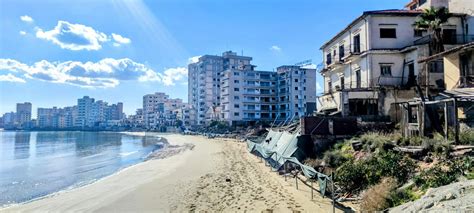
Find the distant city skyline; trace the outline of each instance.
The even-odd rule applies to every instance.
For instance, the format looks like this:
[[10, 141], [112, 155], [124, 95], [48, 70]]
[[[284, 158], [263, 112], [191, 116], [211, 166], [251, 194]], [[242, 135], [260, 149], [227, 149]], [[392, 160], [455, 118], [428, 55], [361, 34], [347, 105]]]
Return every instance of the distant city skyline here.
[[[364, 11], [391, 8], [403, 8], [406, 0], [381, 1], [367, 0], [362, 4], [353, 0], [319, 1], [302, 0], [298, 2], [274, 1], [270, 8], [267, 1], [184, 1], [177, 3], [173, 1], [84, 1], [65, 2], [61, 1], [47, 1], [42, 4], [32, 4], [31, 0], [1, 1], [0, 6], [0, 75], [0, 114], [15, 110], [16, 103], [32, 102], [34, 118], [38, 107], [63, 107], [73, 105], [79, 97], [88, 96], [104, 100], [110, 103], [124, 102], [124, 113], [129, 115], [141, 108], [143, 95], [158, 92], [165, 92], [174, 98], [180, 98], [187, 102], [187, 64], [198, 56], [206, 54], [219, 54], [229, 49], [252, 57], [259, 70], [273, 70], [282, 65], [291, 65], [310, 58], [316, 65], [321, 62], [320, 46]], [[321, 86], [322, 79], [318, 74], [318, 81]], [[91, 13], [91, 8], [99, 12]], [[329, 17], [322, 21], [320, 17]]]

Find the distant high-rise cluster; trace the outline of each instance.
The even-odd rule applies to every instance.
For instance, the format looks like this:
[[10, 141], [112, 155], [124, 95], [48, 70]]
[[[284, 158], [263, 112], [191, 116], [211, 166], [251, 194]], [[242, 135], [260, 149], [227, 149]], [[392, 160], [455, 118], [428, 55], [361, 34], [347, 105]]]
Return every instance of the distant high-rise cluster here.
[[48, 108], [37, 108], [37, 118], [32, 120], [32, 104], [28, 102], [24, 103], [18, 103], [16, 107], [16, 112], [5, 113], [0, 119], [0, 126], [9, 129], [30, 129], [34, 128], [39, 129], [85, 129], [104, 128], [114, 126], [122, 126], [125, 116], [123, 112], [123, 103], [119, 103], [110, 105], [108, 103], [101, 100], [96, 101], [88, 96], [78, 99], [77, 105], [61, 108], [56, 107]]

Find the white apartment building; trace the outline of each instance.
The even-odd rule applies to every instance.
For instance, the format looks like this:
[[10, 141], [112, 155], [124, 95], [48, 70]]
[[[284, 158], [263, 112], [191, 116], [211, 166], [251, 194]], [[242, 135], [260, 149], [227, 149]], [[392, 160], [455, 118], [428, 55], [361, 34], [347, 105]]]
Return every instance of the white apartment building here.
[[[423, 81], [422, 68], [417, 62], [418, 59], [429, 55], [426, 37], [428, 32], [414, 29], [413, 24], [422, 11], [416, 10], [382, 10], [365, 12], [334, 37], [324, 44], [321, 48], [323, 52], [324, 68], [321, 73], [324, 78], [324, 95], [318, 98], [318, 109], [320, 113], [331, 114], [342, 114], [342, 116], [385, 116], [395, 113], [391, 103], [407, 100], [416, 96], [412, 86], [418, 85], [431, 88], [439, 88], [439, 81], [442, 76], [442, 65], [434, 62], [430, 68], [431, 75], [429, 81]], [[454, 15], [443, 28], [448, 44], [456, 45], [460, 42], [449, 40], [466, 34], [463, 15]]]
[[277, 107], [279, 120], [283, 120], [295, 118], [298, 118], [305, 115], [310, 115], [314, 113], [316, 109], [316, 69], [306, 68], [298, 66], [281, 66], [277, 68]]
[[21, 127], [27, 125], [27, 123], [31, 121], [32, 109], [32, 104], [28, 102], [24, 102], [26, 103], [17, 103], [16, 106], [16, 122], [19, 127]]
[[[251, 64], [252, 57], [238, 56], [233, 52], [229, 51], [223, 53], [222, 57], [206, 55], [200, 58], [198, 63], [189, 64], [188, 90], [189, 88], [189, 102], [197, 110], [196, 119], [198, 125], [203, 125], [212, 120], [223, 120], [232, 125], [243, 125], [259, 121], [266, 122], [282, 122], [313, 113], [316, 107], [316, 70], [297, 66], [279, 66], [276, 71], [261, 71], [255, 70], [256, 66]], [[219, 73], [216, 77], [212, 74]]]
[[[159, 92], [143, 96], [143, 120], [144, 124], [147, 129], [155, 129], [161, 126], [175, 126], [178, 120], [183, 120], [182, 110], [186, 108], [188, 110], [186, 114], [189, 116], [193, 115], [192, 108], [191, 108], [179, 98], [174, 99], [170, 98], [167, 94]], [[192, 124], [191, 118], [188, 118], [187, 122]]]
[[220, 79], [224, 70], [230, 69], [241, 70], [251, 69], [250, 66], [251, 57], [243, 56], [238, 56], [235, 52], [227, 51], [222, 54], [222, 56], [205, 55], [199, 58], [199, 62], [188, 64], [188, 101], [196, 111], [196, 117], [194, 119], [198, 125], [202, 125], [208, 123], [213, 120], [218, 120], [221, 114], [221, 110], [220, 103], [221, 105], [220, 94], [221, 90]]
[[95, 99], [88, 96], [84, 96], [83, 98], [78, 99], [77, 104], [77, 118], [73, 120], [75, 127], [83, 128], [88, 127], [97, 127], [101, 123], [106, 123], [107, 121], [114, 120], [119, 117], [123, 117], [123, 104], [119, 102], [119, 103], [109, 106], [107, 102], [101, 100], [95, 101]]
[[277, 111], [276, 91], [277, 87], [276, 84], [277, 76], [277, 72], [261, 71], [255, 71], [251, 65], [248, 70], [227, 69], [229, 70], [224, 71], [221, 80], [221, 107], [222, 105], [221, 119], [227, 121], [229, 124], [234, 125], [250, 123], [257, 121], [265, 121], [270, 122], [275, 120]]

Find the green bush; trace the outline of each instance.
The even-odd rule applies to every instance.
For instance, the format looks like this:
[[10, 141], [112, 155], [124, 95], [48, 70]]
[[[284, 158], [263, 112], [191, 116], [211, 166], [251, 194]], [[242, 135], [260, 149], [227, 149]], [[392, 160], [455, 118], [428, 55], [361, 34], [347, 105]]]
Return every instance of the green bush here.
[[366, 168], [363, 163], [357, 162], [351, 159], [339, 167], [336, 171], [335, 181], [337, 185], [341, 187], [344, 192], [358, 192], [364, 189], [368, 186], [368, 181], [366, 175]]
[[418, 193], [417, 195], [411, 188], [409, 189], [395, 190], [391, 192], [388, 199], [387, 198], [388, 208], [398, 206], [405, 203], [419, 199], [421, 197]]
[[354, 193], [364, 189], [368, 186], [378, 184], [383, 177], [393, 177], [400, 183], [406, 182], [413, 174], [416, 168], [416, 164], [410, 159], [398, 153], [390, 152], [381, 152], [368, 159], [359, 161], [349, 160], [336, 170], [336, 175], [335, 179], [337, 184], [346, 192]]
[[460, 132], [459, 136], [460, 144], [469, 145], [474, 145], [474, 129], [468, 129], [461, 132]]
[[350, 159], [346, 156], [339, 150], [331, 150], [333, 151], [329, 151], [324, 154], [323, 160], [326, 164], [328, 166], [332, 168], [336, 168], [338, 167]]

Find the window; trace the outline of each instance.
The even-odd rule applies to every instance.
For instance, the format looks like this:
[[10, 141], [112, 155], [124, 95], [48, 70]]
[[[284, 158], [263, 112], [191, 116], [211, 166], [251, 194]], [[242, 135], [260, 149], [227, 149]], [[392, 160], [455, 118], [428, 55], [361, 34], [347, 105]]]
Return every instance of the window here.
[[239, 104], [234, 104], [234, 108], [240, 108]]
[[391, 65], [382, 64], [381, 66], [380, 64], [381, 76], [391, 76], [392, 74], [391, 69]]
[[360, 69], [355, 71], [356, 79], [356, 88], [361, 88], [361, 73]]
[[234, 88], [234, 91], [239, 91], [239, 88]]
[[339, 60], [342, 61], [342, 59], [344, 56], [344, 45], [341, 45], [339, 48]]
[[295, 79], [295, 82], [298, 82], [298, 79]]
[[396, 38], [396, 28], [380, 28], [380, 38]]
[[426, 0], [419, 0], [419, 4], [420, 6], [426, 3], [428, 1]]
[[239, 116], [239, 114], [240, 113], [236, 112], [235, 111], [234, 116]]
[[354, 36], [353, 40], [354, 46], [354, 53], [359, 53], [361, 52], [360, 41], [360, 34], [359, 34], [355, 36]]
[[418, 29], [414, 29], [414, 37], [422, 37], [423, 36], [423, 32], [426, 32], [426, 30]]
[[429, 67], [430, 73], [443, 73], [444, 71], [444, 64], [443, 60], [439, 60], [437, 61], [433, 61], [429, 63]]
[[234, 76], [239, 76], [239, 72], [234, 72]]
[[326, 64], [329, 65], [333, 62], [332, 61], [331, 58], [332, 60], [331, 55], [329, 52], [326, 57]]
[[295, 87], [295, 90], [298, 90], [298, 87]]
[[239, 82], [239, 80], [234, 80], [234, 83], [238, 84]]
[[341, 77], [340, 79], [341, 89], [344, 89], [345, 85], [344, 79], [345, 81], [344, 77]]

